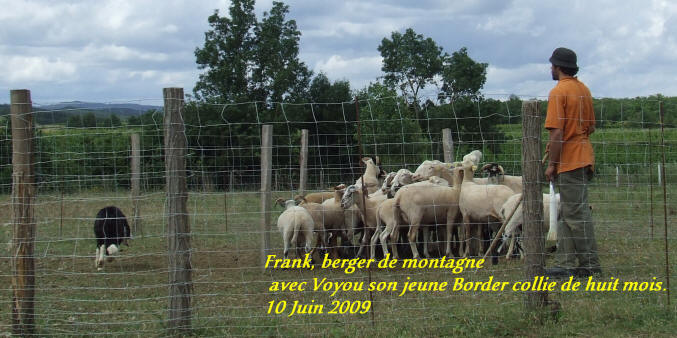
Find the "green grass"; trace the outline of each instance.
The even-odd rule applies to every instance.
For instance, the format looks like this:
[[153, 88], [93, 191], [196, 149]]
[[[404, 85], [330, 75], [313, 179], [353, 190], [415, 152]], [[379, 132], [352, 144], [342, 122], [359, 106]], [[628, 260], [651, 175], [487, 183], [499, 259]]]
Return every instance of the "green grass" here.
[[[373, 322], [370, 313], [361, 315], [267, 315], [268, 302], [281, 300], [330, 305], [333, 300], [369, 300], [369, 292], [339, 292], [335, 298], [324, 292], [268, 292], [272, 281], [310, 281], [316, 277], [339, 281], [397, 281], [402, 285], [406, 280], [452, 282], [458, 277], [481, 282], [493, 275], [496, 281], [523, 280], [523, 264], [520, 260], [501, 261], [499, 265], [457, 275], [438, 270], [384, 270], [358, 271], [351, 275], [332, 270], [262, 270], [259, 266], [260, 218], [259, 192], [229, 194], [224, 204], [224, 193], [191, 193], [188, 204], [192, 234], [193, 322], [194, 334], [202, 336], [368, 336], [383, 337], [438, 336], [570, 336], [574, 335], [622, 337], [647, 336], [670, 336], [677, 332], [676, 299], [668, 307], [665, 292], [550, 293], [550, 299], [560, 302], [562, 309], [556, 320], [525, 312], [523, 294], [515, 292], [451, 292], [409, 293], [400, 297], [398, 292], [373, 292]], [[98, 334], [163, 336], [165, 327], [168, 288], [166, 244], [164, 233], [164, 193], [145, 194], [141, 212], [144, 236], [137, 234], [129, 249], [98, 273], [94, 267], [93, 218], [99, 208], [112, 204], [118, 205], [130, 217], [131, 203], [126, 192], [114, 193], [84, 193], [66, 195], [62, 212], [61, 195], [40, 195], [36, 207], [37, 234], [36, 245], [36, 322], [38, 335], [93, 335]], [[590, 201], [593, 205], [600, 254], [606, 278], [617, 277], [624, 281], [650, 281], [653, 276], [665, 283], [662, 192], [654, 188], [654, 238], [650, 238], [649, 189], [641, 185], [619, 187], [598, 184], [591, 187]], [[0, 332], [11, 332], [11, 268], [9, 251], [3, 248], [0, 264]], [[673, 234], [670, 240], [671, 276], [674, 285], [677, 245]], [[5, 195], [0, 201], [0, 218], [11, 220], [9, 198]], [[273, 225], [271, 236], [273, 253], [281, 255], [280, 236]], [[673, 198], [668, 205], [669, 228], [674, 229], [676, 208]], [[4, 225], [0, 234], [4, 244], [11, 239], [11, 225]], [[277, 209], [272, 215], [273, 223], [279, 213]]]

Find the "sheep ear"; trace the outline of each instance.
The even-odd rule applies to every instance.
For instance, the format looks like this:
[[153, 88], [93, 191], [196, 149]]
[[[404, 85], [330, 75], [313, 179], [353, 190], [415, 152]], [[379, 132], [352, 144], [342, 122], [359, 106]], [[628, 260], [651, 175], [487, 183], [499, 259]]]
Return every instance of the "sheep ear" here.
[[502, 166], [499, 165], [498, 168], [500, 172], [502, 175], [504, 174], [504, 170]]
[[492, 165], [493, 164], [488, 163], [490, 164], [485, 164], [481, 169], [481, 171], [485, 171], [489, 169]]
[[285, 205], [285, 200], [281, 198], [277, 198], [279, 199], [276, 199], [275, 203], [281, 206], [282, 207], [286, 206]]

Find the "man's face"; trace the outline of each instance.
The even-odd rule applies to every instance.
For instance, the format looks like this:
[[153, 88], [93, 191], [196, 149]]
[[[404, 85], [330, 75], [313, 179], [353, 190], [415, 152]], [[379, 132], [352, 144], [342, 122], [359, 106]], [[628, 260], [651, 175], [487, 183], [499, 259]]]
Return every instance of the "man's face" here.
[[559, 74], [557, 70], [557, 66], [551, 65], [551, 69], [552, 79], [557, 81], [558, 79], [559, 81]]

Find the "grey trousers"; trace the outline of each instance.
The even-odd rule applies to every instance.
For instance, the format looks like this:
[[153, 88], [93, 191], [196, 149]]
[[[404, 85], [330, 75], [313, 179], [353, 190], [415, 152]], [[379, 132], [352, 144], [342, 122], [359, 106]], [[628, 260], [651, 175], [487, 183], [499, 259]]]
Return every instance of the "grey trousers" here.
[[562, 204], [562, 216], [558, 226], [557, 251], [556, 261], [559, 266], [567, 268], [573, 268], [580, 267], [595, 270], [600, 270], [600, 264], [597, 252], [597, 248], [591, 211], [588, 202], [588, 183], [592, 176], [592, 172], [587, 168], [580, 168], [575, 170], [558, 174], [557, 180]]

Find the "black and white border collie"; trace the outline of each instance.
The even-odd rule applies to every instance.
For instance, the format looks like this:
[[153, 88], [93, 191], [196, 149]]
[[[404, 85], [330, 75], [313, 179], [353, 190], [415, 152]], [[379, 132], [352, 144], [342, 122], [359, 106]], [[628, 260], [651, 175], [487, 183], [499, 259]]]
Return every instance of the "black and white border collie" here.
[[[119, 252], [121, 243], [129, 246], [128, 241], [131, 237], [130, 228], [125, 216], [120, 209], [114, 206], [109, 206], [100, 210], [97, 214], [94, 226], [94, 231], [96, 239], [96, 252], [95, 265], [98, 270], [103, 270], [104, 256], [112, 256]], [[112, 257], [108, 257], [109, 261], [112, 260]]]

